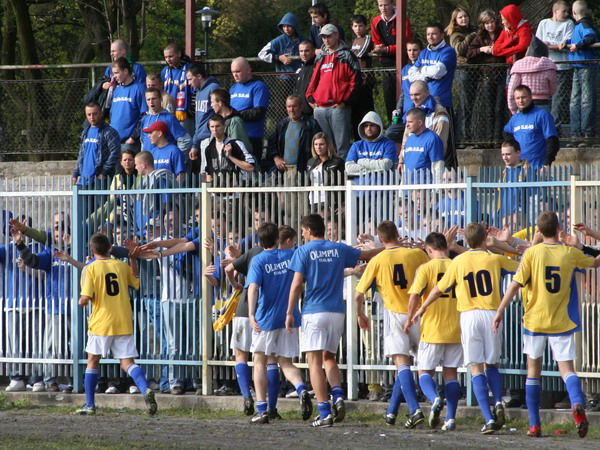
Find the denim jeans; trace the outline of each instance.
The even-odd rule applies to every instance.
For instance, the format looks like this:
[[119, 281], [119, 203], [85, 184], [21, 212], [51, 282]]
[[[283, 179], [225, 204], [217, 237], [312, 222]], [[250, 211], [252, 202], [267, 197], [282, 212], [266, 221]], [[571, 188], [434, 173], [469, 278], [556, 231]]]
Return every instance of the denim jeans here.
[[[69, 345], [71, 341], [70, 333], [71, 319], [70, 315], [46, 313], [45, 318], [44, 341], [44, 358], [61, 359], [69, 357]], [[57, 383], [56, 378], [58, 375], [58, 370], [59, 366], [55, 364], [44, 364], [44, 382], [48, 385]], [[70, 377], [68, 381], [70, 384]]]
[[463, 68], [462, 70], [456, 70], [454, 80], [458, 95], [458, 106], [456, 109], [456, 141], [460, 143], [471, 140], [472, 138], [469, 132], [471, 128], [472, 105], [474, 98], [474, 87], [472, 82], [474, 78], [473, 73]]
[[[163, 301], [161, 305], [162, 323], [165, 337], [167, 344], [167, 355], [169, 360], [182, 360], [199, 359], [200, 355], [199, 343], [193, 338], [198, 335], [196, 317], [200, 315], [197, 306], [199, 303], [194, 300], [185, 302]], [[169, 365], [168, 370], [169, 385], [171, 389], [176, 386], [185, 387], [185, 379], [188, 374], [185, 366], [179, 365]]]
[[[38, 320], [38, 315], [42, 312], [37, 309], [26, 309], [10, 308], [6, 313], [6, 327], [7, 341], [6, 356], [14, 358], [24, 358], [39, 357], [41, 348], [39, 336], [43, 336], [43, 331], [36, 327]], [[32, 369], [20, 363], [7, 364], [8, 374], [11, 380], [21, 380], [26, 381], [26, 371], [31, 370], [38, 373], [30, 377], [29, 382], [32, 384], [43, 380], [41, 373], [41, 365], [35, 364]]]
[[556, 70], [557, 82], [557, 92], [552, 96], [551, 107], [551, 112], [554, 118], [557, 128], [561, 125], [569, 123], [569, 106], [571, 95], [573, 72], [572, 70]]
[[596, 103], [596, 96], [598, 72], [598, 67], [587, 67], [585, 68], [574, 68], [572, 90], [570, 106], [571, 132], [572, 137], [595, 137]]
[[345, 106], [344, 108], [328, 107], [316, 107], [314, 110], [314, 117], [324, 133], [333, 138], [336, 148], [338, 156], [345, 160], [347, 154], [350, 146], [351, 126], [351, 106]]

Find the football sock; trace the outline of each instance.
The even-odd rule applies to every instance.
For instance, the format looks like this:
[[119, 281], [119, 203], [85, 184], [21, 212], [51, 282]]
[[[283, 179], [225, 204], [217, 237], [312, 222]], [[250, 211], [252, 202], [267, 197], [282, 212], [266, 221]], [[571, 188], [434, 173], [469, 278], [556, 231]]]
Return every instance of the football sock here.
[[400, 377], [401, 376], [397, 375], [393, 388], [391, 398], [390, 396], [389, 406], [386, 412], [388, 414], [392, 414], [397, 415], [403, 396], [401, 384]]
[[535, 425], [541, 425], [540, 412], [540, 395], [541, 391], [539, 378], [527, 378], [525, 387], [526, 401], [529, 417], [530, 427], [533, 427]]
[[333, 403], [335, 403], [339, 398], [343, 398], [343, 394], [344, 394], [343, 390], [340, 386], [336, 386], [331, 388], [331, 391]]
[[486, 375], [488, 383], [494, 399], [494, 403], [502, 402], [502, 393], [501, 376], [499, 371], [497, 367], [490, 366], [486, 370]]
[[296, 385], [295, 386], [296, 392], [297, 392], [299, 397], [301, 397], [302, 391], [306, 390], [307, 389], [305, 383], [303, 382], [301, 382]]
[[274, 412], [277, 408], [277, 404], [280, 387], [280, 377], [279, 366], [275, 363], [267, 364], [268, 393], [268, 409]]
[[408, 365], [400, 365], [398, 371], [398, 376], [400, 380], [401, 385], [403, 394], [410, 411], [410, 414], [414, 414], [419, 407], [416, 394], [416, 387], [413, 375]]
[[329, 415], [331, 414], [331, 406], [330, 402], [326, 401], [328, 402], [318, 402], [318, 403], [317, 407], [319, 412], [320, 418], [324, 419], [325, 418]]
[[425, 373], [419, 376], [419, 384], [422, 391], [432, 404], [438, 396], [436, 383], [432, 376], [428, 373]]
[[134, 364], [130, 365], [127, 371], [128, 375], [133, 379], [141, 394], [145, 395], [148, 388], [147, 381], [145, 376], [140, 366], [134, 363]]
[[94, 398], [99, 376], [98, 375], [98, 369], [91, 369], [87, 368], [85, 372], [84, 380], [84, 384], [86, 400], [86, 406], [91, 407], [95, 405]]
[[251, 397], [250, 388], [250, 383], [251, 375], [250, 368], [246, 362], [240, 362], [235, 365], [235, 370], [237, 377], [238, 384], [241, 392], [244, 398]]
[[261, 415], [267, 411], [267, 402], [262, 401], [258, 401], [256, 402], [257, 414]]
[[488, 384], [486, 376], [483, 374], [478, 374], [473, 376], [472, 381], [473, 387], [473, 391], [476, 398], [485, 418], [486, 423], [493, 419], [493, 417], [489, 406], [488, 393]]
[[571, 403], [572, 408], [575, 404], [579, 404], [585, 407], [585, 397], [582, 391], [581, 387], [581, 383], [579, 377], [575, 373], [571, 372], [566, 375], [564, 379]]
[[445, 384], [446, 408], [446, 413], [445, 420], [455, 419], [458, 403], [461, 397], [461, 387], [458, 380], [448, 380]]

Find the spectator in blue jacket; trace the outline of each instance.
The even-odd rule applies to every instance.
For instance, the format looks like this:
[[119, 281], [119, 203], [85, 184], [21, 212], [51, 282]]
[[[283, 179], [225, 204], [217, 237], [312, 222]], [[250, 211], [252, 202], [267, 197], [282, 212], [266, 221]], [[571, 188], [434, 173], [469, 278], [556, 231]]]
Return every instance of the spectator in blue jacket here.
[[72, 176], [73, 184], [80, 183], [84, 185], [88, 185], [93, 183], [95, 179], [102, 180], [113, 175], [121, 152], [121, 145], [119, 136], [116, 130], [107, 124], [103, 119], [102, 110], [99, 104], [95, 102], [90, 102], [85, 107], [85, 112], [88, 123], [81, 134], [79, 155]]
[[[571, 137], [595, 137], [596, 108], [597, 98], [596, 100], [598, 72], [598, 63], [578, 63], [573, 65], [574, 69], [570, 108], [571, 130]], [[598, 37], [586, 3], [582, 1], [574, 1], [572, 8], [573, 18], [577, 21], [571, 38], [565, 45], [561, 44], [559, 50], [568, 44], [569, 52], [569, 61], [593, 60], [598, 58], [592, 45], [598, 41]]]
[[292, 60], [289, 56], [299, 56], [299, 44], [306, 38], [300, 34], [298, 23], [296, 17], [292, 12], [287, 12], [282, 18], [278, 25], [281, 35], [272, 40], [263, 47], [258, 54], [259, 59], [268, 63], [275, 63], [277, 72], [295, 72], [301, 67], [301, 60]]

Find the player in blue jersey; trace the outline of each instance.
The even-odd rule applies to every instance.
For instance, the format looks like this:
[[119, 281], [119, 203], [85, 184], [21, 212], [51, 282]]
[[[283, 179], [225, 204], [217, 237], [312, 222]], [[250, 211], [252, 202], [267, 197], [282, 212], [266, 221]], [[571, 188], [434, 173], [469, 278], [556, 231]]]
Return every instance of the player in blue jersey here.
[[256, 393], [256, 403], [257, 413], [252, 419], [252, 423], [269, 423], [270, 414], [267, 410], [267, 388], [269, 411], [276, 411], [277, 399], [279, 392], [279, 373], [277, 362], [281, 367], [285, 376], [295, 387], [300, 399], [303, 420], [308, 420], [312, 412], [312, 402], [299, 370], [292, 364], [292, 358], [299, 356], [298, 327], [300, 323], [300, 314], [297, 306], [293, 312], [295, 327], [291, 334], [285, 331], [285, 317], [293, 274], [288, 268], [294, 253], [293, 248], [297, 235], [292, 228], [290, 236], [285, 242], [279, 242], [280, 231], [274, 223], [265, 223], [258, 228], [259, 242], [265, 250], [253, 258], [247, 278], [249, 317], [253, 331], [251, 351], [254, 356], [254, 382]]
[[541, 437], [540, 405], [542, 358], [548, 342], [570, 398], [577, 430], [580, 437], [586, 437], [589, 425], [585, 412], [585, 397], [581, 388], [581, 382], [575, 372], [576, 347], [574, 333], [580, 331], [579, 302], [576, 280], [576, 272], [582, 272], [587, 268], [600, 266], [600, 256], [595, 259], [585, 255], [582, 251], [575, 248], [562, 245], [559, 240], [560, 225], [555, 212], [543, 212], [538, 218], [537, 228], [543, 237], [543, 242], [528, 249], [523, 256], [520, 266], [505, 294], [493, 320], [493, 331], [498, 333], [503, 316], [503, 312], [521, 287], [523, 290], [523, 351], [527, 356], [526, 401], [529, 413], [530, 426], [528, 437]]
[[[344, 328], [345, 303], [343, 297], [344, 268], [355, 267], [359, 260], [367, 260], [379, 253], [384, 247], [366, 251], [361, 251], [342, 243], [331, 242], [325, 239], [325, 225], [322, 217], [317, 214], [311, 214], [304, 217], [301, 222], [302, 235], [306, 243], [296, 250], [289, 267], [294, 273], [285, 323], [288, 332], [292, 333], [296, 323], [294, 312], [299, 299], [302, 284], [306, 281], [306, 288], [302, 310], [302, 323], [301, 350], [307, 354], [311, 382], [317, 398], [319, 414], [311, 424], [315, 427], [331, 427], [334, 422], [341, 422], [345, 416], [344, 394], [341, 385], [341, 375], [335, 357]], [[330, 385], [333, 403], [333, 410], [327, 394], [327, 381]]]

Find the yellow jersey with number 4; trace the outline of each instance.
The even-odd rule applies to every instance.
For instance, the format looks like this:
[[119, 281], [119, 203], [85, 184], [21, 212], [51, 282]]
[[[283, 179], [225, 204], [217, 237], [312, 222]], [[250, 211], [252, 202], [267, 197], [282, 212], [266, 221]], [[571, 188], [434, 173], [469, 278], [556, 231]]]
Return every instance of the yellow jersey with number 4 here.
[[134, 276], [129, 265], [122, 261], [114, 259], [97, 259], [86, 266], [86, 273], [81, 292], [82, 296], [92, 297], [92, 313], [88, 322], [88, 333], [101, 336], [127, 335], [133, 334], [132, 313], [128, 286], [139, 289], [139, 279]]
[[[443, 294], [438, 300], [429, 306], [421, 319], [420, 326], [420, 341], [435, 344], [456, 344], [461, 343], [460, 320], [460, 314], [457, 308], [457, 301], [454, 289], [452, 289], [447, 293]], [[426, 299], [429, 293], [438, 282], [442, 278], [451, 262], [449, 258], [443, 259], [433, 259], [419, 267], [409, 293], [420, 295], [422, 299]]]
[[444, 294], [452, 288], [456, 289], [457, 305], [458, 311], [483, 310], [497, 310], [501, 300], [501, 281], [503, 276], [515, 272], [518, 267], [519, 263], [500, 255], [493, 254], [481, 249], [472, 249], [456, 257], [450, 264], [444, 276], [437, 285]]
[[429, 260], [427, 254], [419, 249], [410, 249], [402, 247], [392, 247], [384, 250], [370, 260], [355, 290], [363, 294], [371, 287], [374, 281], [377, 289], [383, 298], [385, 307], [392, 312], [404, 314], [408, 313], [408, 290], [413, 281], [415, 273], [418, 267]]
[[523, 333], [531, 335], [554, 335], [569, 334], [580, 330], [579, 301], [576, 280], [576, 273], [593, 266], [594, 258], [587, 256], [578, 249], [560, 244], [552, 244], [542, 243], [529, 248], [523, 256], [520, 267], [513, 279], [524, 287], [522, 294], [524, 310], [523, 321]]

